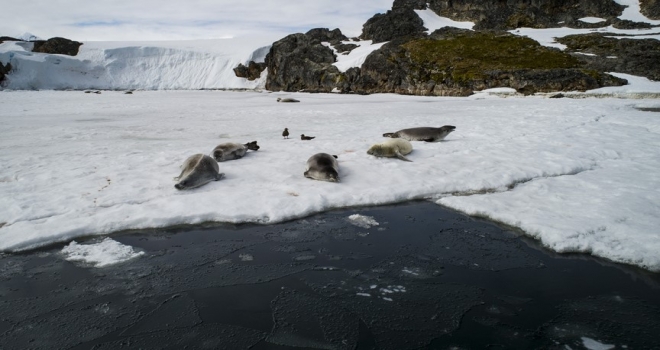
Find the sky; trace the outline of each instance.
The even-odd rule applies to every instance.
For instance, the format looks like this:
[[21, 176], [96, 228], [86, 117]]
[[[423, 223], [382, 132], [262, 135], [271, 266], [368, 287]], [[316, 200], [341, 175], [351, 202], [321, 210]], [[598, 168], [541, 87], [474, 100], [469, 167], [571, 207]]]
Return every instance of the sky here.
[[393, 0], [370, 0], [358, 2], [351, 0], [316, 0], [312, 1], [294, 0], [190, 0], [185, 2], [169, 0], [100, 0], [90, 1], [76, 0], [58, 1], [29, 0], [4, 3], [0, 16], [0, 36], [19, 36], [30, 33], [44, 39], [58, 36], [80, 41], [182, 40], [199, 39], [217, 39], [261, 33], [281, 32], [285, 34], [301, 32], [320, 27], [339, 28], [349, 36], [358, 36], [365, 21], [375, 14], [384, 12], [391, 8]]

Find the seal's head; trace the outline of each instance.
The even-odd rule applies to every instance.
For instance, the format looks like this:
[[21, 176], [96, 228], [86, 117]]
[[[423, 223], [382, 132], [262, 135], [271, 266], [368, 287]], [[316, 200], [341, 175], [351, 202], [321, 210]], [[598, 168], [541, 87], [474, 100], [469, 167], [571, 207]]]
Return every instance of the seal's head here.
[[319, 169], [311, 169], [304, 172], [304, 176], [311, 179], [332, 182], [340, 182], [339, 174], [334, 168], [330, 167], [326, 167]]
[[253, 141], [245, 144], [246, 147], [250, 150], [256, 151], [259, 150], [260, 146], [257, 145], [257, 141]]

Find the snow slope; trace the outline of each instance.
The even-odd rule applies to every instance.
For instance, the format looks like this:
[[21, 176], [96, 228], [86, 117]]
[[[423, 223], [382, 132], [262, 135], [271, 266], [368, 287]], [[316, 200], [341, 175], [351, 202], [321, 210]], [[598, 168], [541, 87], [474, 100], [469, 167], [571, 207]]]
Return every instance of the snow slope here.
[[7, 79], [5, 87], [16, 90], [99, 89], [116, 90], [135, 89], [156, 90], [187, 89], [252, 89], [264, 87], [265, 71], [261, 79], [250, 81], [236, 77], [233, 70], [240, 63], [247, 64], [251, 59], [262, 63], [271, 44], [281, 38], [268, 35], [256, 37], [192, 41], [132, 42], [89, 42], [82, 44], [78, 56], [55, 55], [30, 52], [32, 44], [24, 43], [6, 42], [0, 45], [0, 63], [11, 63], [13, 68]]

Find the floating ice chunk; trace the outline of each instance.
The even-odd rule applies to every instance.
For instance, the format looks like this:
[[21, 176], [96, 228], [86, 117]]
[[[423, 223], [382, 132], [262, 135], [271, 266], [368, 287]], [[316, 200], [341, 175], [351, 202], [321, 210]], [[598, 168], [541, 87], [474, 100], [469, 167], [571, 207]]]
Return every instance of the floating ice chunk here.
[[67, 261], [77, 261], [97, 267], [103, 267], [127, 261], [145, 254], [143, 251], [137, 251], [132, 247], [118, 242], [109, 238], [105, 238], [104, 240], [98, 243], [88, 244], [79, 244], [75, 241], [64, 247], [61, 252]]
[[349, 219], [352, 224], [363, 228], [369, 228], [373, 226], [378, 226], [379, 224], [373, 217], [361, 215], [359, 214], [354, 214], [349, 216]]
[[241, 260], [242, 261], [253, 261], [254, 259], [254, 257], [250, 254], [240, 254], [239, 257]]
[[607, 350], [615, 348], [615, 345], [606, 344], [600, 343], [600, 342], [590, 338], [586, 337], [581, 337], [584, 347], [590, 350]]

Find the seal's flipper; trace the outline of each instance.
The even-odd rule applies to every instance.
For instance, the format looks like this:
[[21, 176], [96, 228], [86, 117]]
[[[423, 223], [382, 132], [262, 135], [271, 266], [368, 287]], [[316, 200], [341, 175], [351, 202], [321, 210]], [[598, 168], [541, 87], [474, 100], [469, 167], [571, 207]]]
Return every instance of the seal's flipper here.
[[215, 181], [217, 181], [223, 178], [225, 175], [224, 173], [220, 173], [216, 175]]
[[336, 159], [338, 159], [338, 156], [336, 155], [331, 155]]
[[412, 161], [408, 159], [398, 151], [395, 152], [397, 158], [401, 160], [408, 161], [408, 162], [412, 162]]
[[435, 140], [435, 138], [426, 138], [428, 139], [424, 139], [421, 141], [430, 142], [434, 142]]

